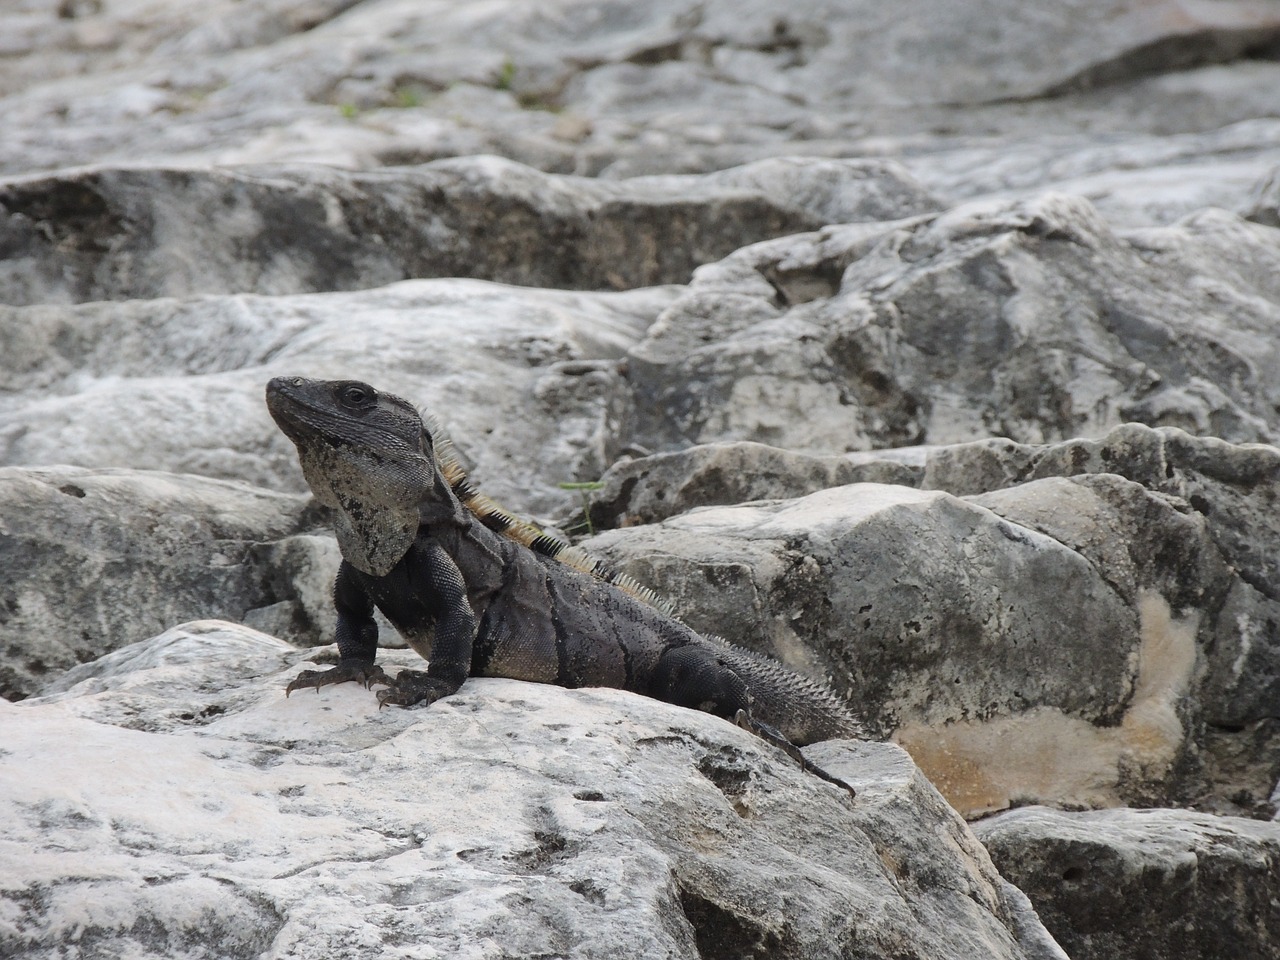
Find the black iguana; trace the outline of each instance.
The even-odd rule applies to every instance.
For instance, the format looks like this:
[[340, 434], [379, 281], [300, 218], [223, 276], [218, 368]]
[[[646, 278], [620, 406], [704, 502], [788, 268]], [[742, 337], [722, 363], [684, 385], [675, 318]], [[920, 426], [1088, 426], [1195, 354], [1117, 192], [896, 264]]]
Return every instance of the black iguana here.
[[[452, 456], [440, 459], [421, 415], [411, 403], [361, 382], [274, 378], [266, 388], [267, 405], [274, 420], [296, 446], [305, 478], [318, 501], [334, 509], [336, 533], [343, 558], [334, 586], [339, 663], [329, 670], [300, 672], [285, 691], [349, 681], [386, 686], [377, 693], [380, 704], [427, 704], [456, 692], [468, 676], [501, 677], [576, 687], [613, 686], [730, 719], [785, 749], [815, 774], [832, 779], [805, 762], [793, 745], [860, 735], [860, 726], [834, 693], [762, 656], [699, 634], [656, 606], [644, 588], [592, 565], [585, 555], [515, 518], [475, 492]], [[375, 664], [378, 628], [372, 615], [375, 605], [428, 663], [426, 671], [402, 671], [393, 679]]]

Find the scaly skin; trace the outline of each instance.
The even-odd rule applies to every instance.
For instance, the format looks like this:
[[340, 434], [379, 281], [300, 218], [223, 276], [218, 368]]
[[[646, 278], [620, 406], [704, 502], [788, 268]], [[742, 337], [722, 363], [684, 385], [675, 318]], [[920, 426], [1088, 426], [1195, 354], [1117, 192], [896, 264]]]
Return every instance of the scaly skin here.
[[[583, 572], [490, 529], [458, 499], [437, 463], [430, 434], [412, 404], [360, 382], [275, 378], [266, 387], [270, 415], [297, 447], [305, 477], [318, 501], [335, 509], [335, 526], [343, 558], [334, 586], [340, 664], [326, 671], [303, 671], [285, 691], [349, 681], [385, 687], [376, 694], [382, 704], [427, 704], [456, 692], [468, 676], [494, 676], [563, 685], [617, 687], [686, 707], [705, 710], [740, 724], [785, 749], [811, 769], [793, 745], [861, 734], [858, 723], [833, 693], [764, 657], [696, 633], [686, 625], [602, 578]], [[377, 633], [375, 606], [428, 662], [427, 671], [403, 671], [393, 680], [376, 665]]]

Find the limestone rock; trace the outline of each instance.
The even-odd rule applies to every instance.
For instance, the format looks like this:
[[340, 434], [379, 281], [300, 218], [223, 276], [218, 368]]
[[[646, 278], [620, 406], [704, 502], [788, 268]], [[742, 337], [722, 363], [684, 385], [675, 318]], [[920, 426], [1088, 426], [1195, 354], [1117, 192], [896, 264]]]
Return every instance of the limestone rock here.
[[0, 182], [0, 302], [16, 304], [242, 293], [283, 294], [365, 289], [409, 278], [470, 277], [541, 287], [618, 289], [686, 282], [694, 267], [723, 257], [747, 243], [842, 222], [889, 219], [935, 210], [940, 205], [899, 166], [889, 161], [774, 159], [702, 176], [657, 176], [615, 181], [549, 175], [497, 157], [467, 157], [410, 168], [363, 173], [302, 166], [202, 170], [193, 168], [102, 168]]
[[[642, 7], [594, 0], [489, 3], [480, 11], [458, 4], [326, 0], [271, 0], [247, 12], [230, 0], [183, 8], [141, 0], [124, 3], [49, 0], [1, 15], [0, 107], [8, 121], [0, 169], [20, 172], [148, 157], [220, 163], [317, 161], [361, 168], [481, 153], [498, 153], [547, 170], [621, 176], [672, 170], [705, 171], [781, 154], [924, 156], [955, 150], [958, 163], [1047, 186], [1080, 172], [1075, 157], [1089, 156], [1093, 172], [1117, 172], [1158, 165], [1180, 151], [1192, 155], [1166, 167], [1164, 185], [1212, 190], [1243, 162], [1273, 156], [1278, 133], [1238, 153], [1224, 143], [1187, 149], [1188, 135], [1273, 115], [1279, 16], [1266, 0], [1190, 5], [1172, 0], [1079, 0], [1032, 12], [1015, 0], [913, 0], [900, 4], [798, 0], [781, 13], [769, 2], [657, 0]], [[1127, 192], [1116, 181], [1096, 184], [1098, 194]]]
[[[1252, 812], [1265, 809], [1275, 778], [1280, 732], [1273, 706], [1280, 696], [1279, 571], [1280, 531], [1276, 524], [1280, 452], [1268, 445], [1232, 445], [1175, 429], [1126, 424], [1096, 440], [1078, 439], [1047, 445], [1017, 444], [1005, 438], [843, 457], [813, 457], [751, 444], [715, 444], [621, 463], [608, 472], [588, 511], [597, 528], [657, 522], [696, 507], [793, 496], [804, 490], [854, 481], [858, 474], [894, 474], [898, 483], [957, 494], [1022, 528], [1034, 530], [1084, 558], [1117, 598], [1158, 633], [1182, 620], [1183, 628], [1152, 642], [1146, 692], [1161, 688], [1160, 724], [1197, 743], [1169, 772], [1181, 801]], [[706, 542], [675, 547], [687, 559], [678, 565], [653, 548], [667, 540], [667, 528], [601, 538], [594, 543], [680, 596], [688, 614], [708, 626], [781, 653], [803, 635], [823, 649], [865, 648], [870, 620], [854, 633], [840, 626], [857, 621], [851, 607], [822, 628], [787, 627], [782, 604], [796, 588], [780, 589], [775, 579], [779, 556], [753, 561], [739, 571], [751, 587], [726, 599], [704, 585], [707, 577], [715, 584], [724, 562]], [[951, 755], [983, 767], [984, 762], [960, 742], [985, 726], [965, 721], [920, 737], [921, 745], [934, 737]], [[861, 576], [862, 559], [847, 573], [847, 560], [829, 561], [809, 550], [809, 532], [800, 529], [784, 539], [788, 550], [802, 553], [786, 570], [815, 556], [831, 578]], [[901, 554], [885, 576], [892, 580], [901, 565], [914, 571], [934, 564], [935, 539], [931, 534], [892, 548]], [[820, 675], [834, 670], [838, 682], [861, 700], [866, 692], [831, 664], [841, 658], [831, 654], [796, 663]], [[1169, 711], [1178, 695], [1194, 687], [1195, 709]], [[879, 543], [862, 545], [851, 534], [848, 548], [878, 559]], [[1152, 595], [1169, 605], [1170, 621], [1153, 612]], [[770, 626], [753, 626], [742, 605]], [[928, 596], [948, 596], [950, 588], [931, 587]], [[1160, 801], [1137, 790], [1129, 800]], [[1062, 801], [1048, 786], [1039, 799]], [[933, 774], [940, 772], [920, 754], [916, 756]], [[877, 588], [893, 597], [895, 582]], [[1030, 738], [1026, 752], [1033, 755], [1039, 741]], [[1005, 630], [998, 619], [982, 630]], [[751, 536], [745, 523], [732, 536]], [[688, 517], [696, 530], [703, 514]], [[963, 570], [951, 576], [965, 585]]]
[[637, 400], [636, 443], [658, 450], [728, 439], [746, 439], [799, 450], [825, 453], [972, 440], [994, 435], [1032, 443], [1100, 434], [1124, 421], [1173, 426], [1238, 442], [1273, 440], [1280, 431], [1280, 359], [1273, 334], [1280, 315], [1280, 231], [1211, 210], [1174, 226], [1117, 235], [1079, 198], [1052, 195], [1021, 203], [980, 203], [897, 223], [852, 225], [756, 244], [698, 272], [689, 287], [630, 352], [629, 379]]
[[0, 308], [0, 354], [11, 359], [0, 371], [0, 464], [125, 466], [242, 480], [273, 489], [305, 491], [294, 449], [267, 416], [262, 392], [271, 375], [360, 378], [424, 405], [447, 425], [487, 491], [516, 509], [538, 513], [570, 502], [559, 482], [595, 479], [616, 455], [614, 440], [628, 401], [616, 363], [677, 291], [666, 286], [612, 294], [534, 290], [468, 280], [409, 281], [373, 291], [276, 297], [244, 296]]
[[1028, 894], [1044, 922], [1074, 960], [1210, 960], [1226, 956], [1259, 960], [1275, 956], [1280, 946], [1280, 907], [1274, 895], [1280, 884], [1280, 824], [1170, 810], [1114, 810], [1070, 813], [1032, 806], [1004, 813], [973, 825], [1000, 870]]
[[[469, 681], [460, 693], [423, 710], [379, 709], [371, 693], [351, 684], [285, 699], [283, 686], [301, 658], [278, 640], [227, 623], [191, 623], [80, 669], [46, 697], [1, 706], [7, 733], [0, 792], [14, 815], [4, 820], [0, 842], [23, 855], [9, 858], [0, 948], [34, 958], [55, 957], [71, 943], [86, 951], [205, 957], [259, 953], [357, 958], [401, 943], [420, 956], [708, 957], [1065, 958], [1018, 892], [1002, 880], [979, 843], [899, 749], [886, 745], [828, 742], [815, 755], [858, 789], [859, 799], [800, 771], [787, 757], [725, 721], [618, 691], [564, 689], [502, 680]], [[388, 664], [413, 666], [416, 656], [392, 654]]]
[[917, 486], [924, 469], [891, 456], [859, 461], [851, 457], [803, 454], [758, 443], [725, 441], [669, 452], [618, 461], [601, 478], [602, 488], [592, 492], [587, 512], [592, 528], [598, 530], [658, 522], [698, 506], [732, 504], [763, 499], [783, 499], [801, 496], [826, 488], [860, 482], [890, 483]]
[[0, 468], [0, 564], [6, 573], [0, 585], [0, 696], [22, 697], [75, 664], [152, 635], [176, 621], [213, 615], [256, 624], [294, 639], [310, 639], [333, 623], [327, 589], [339, 562], [333, 541], [305, 536], [305, 498], [202, 477], [121, 470], [51, 467], [30, 469]]
[[1257, 184], [1250, 210], [1246, 214], [1247, 218], [1256, 222], [1273, 227], [1280, 227], [1280, 167], [1276, 167], [1265, 179]]
[[[587, 545], [672, 598], [691, 625], [772, 654], [800, 671], [830, 677], [876, 730], [923, 742], [957, 725], [996, 729], [1005, 719], [1032, 713], [1038, 723], [1079, 733], [1061, 740], [1060, 764], [1076, 753], [1111, 770], [1090, 770], [1073, 788], [1029, 782], [1055, 767], [1051, 760], [1025, 772], [1025, 791], [1075, 789], [1078, 802], [1103, 803], [1119, 794], [1118, 753], [1088, 749], [1095, 726], [1118, 727], [1131, 695], [1145, 627], [1139, 611], [1124, 602], [1083, 557], [1053, 540], [951, 496], [872, 484], [854, 484], [800, 498], [694, 511], [653, 526], [602, 534]], [[985, 766], [958, 771], [939, 756], [919, 760], [957, 809], [971, 813], [1008, 804], [1002, 788], [985, 782]], [[1064, 622], [1059, 611], [1065, 603], [1079, 614]]]
[[[1133, 425], [1103, 439], [1035, 448], [998, 440], [924, 452], [926, 483], [990, 492], [965, 498], [866, 483], [833, 488], [801, 498], [694, 510], [658, 524], [601, 534], [586, 544], [673, 600], [692, 625], [770, 653], [803, 672], [832, 679], [875, 727], [904, 744], [959, 810], [974, 814], [1029, 800], [1089, 806], [1179, 802], [1252, 812], [1264, 808], [1279, 771], [1273, 706], [1280, 687], [1280, 640], [1266, 624], [1279, 622], [1270, 566], [1280, 541], [1271, 519], [1280, 454], [1270, 447], [1241, 447]], [[656, 490], [694, 489], [701, 473], [695, 466], [686, 483], [676, 476]], [[960, 465], [985, 466], [985, 480]], [[711, 464], [723, 451], [714, 447], [703, 454]], [[738, 478], [740, 488], [765, 478]]]

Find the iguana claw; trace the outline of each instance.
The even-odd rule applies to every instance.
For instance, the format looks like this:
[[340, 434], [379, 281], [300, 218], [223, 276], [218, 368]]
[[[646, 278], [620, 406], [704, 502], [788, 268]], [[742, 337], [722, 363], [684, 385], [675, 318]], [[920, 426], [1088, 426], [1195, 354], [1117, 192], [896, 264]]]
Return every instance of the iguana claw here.
[[847, 791], [850, 796], [856, 798], [856, 790], [848, 783], [805, 758], [798, 746], [785, 737], [779, 730], [753, 717], [745, 710], [738, 710], [734, 718], [735, 724], [777, 747], [798, 763], [803, 770]]
[[314, 688], [318, 693], [321, 686], [351, 681], [358, 682], [367, 689], [378, 683], [391, 685], [395, 682], [377, 664], [360, 662], [340, 663], [326, 670], [304, 670], [287, 685], [285, 691], [286, 697], [297, 689]]
[[392, 705], [409, 706], [419, 704], [428, 705], [457, 691], [457, 686], [446, 681], [431, 677], [422, 671], [404, 670], [399, 672], [394, 680], [384, 675], [387, 689], [378, 691], [377, 696], [380, 706]]

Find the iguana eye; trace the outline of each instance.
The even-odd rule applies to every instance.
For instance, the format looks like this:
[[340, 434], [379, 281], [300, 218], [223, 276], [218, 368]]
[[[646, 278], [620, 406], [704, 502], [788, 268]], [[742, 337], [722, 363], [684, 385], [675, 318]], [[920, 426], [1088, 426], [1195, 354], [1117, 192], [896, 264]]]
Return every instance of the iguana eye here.
[[342, 398], [345, 403], [352, 406], [358, 406], [364, 404], [369, 398], [370, 394], [368, 390], [360, 386], [351, 385], [344, 389], [342, 394]]

